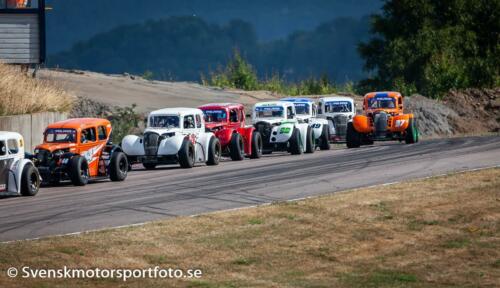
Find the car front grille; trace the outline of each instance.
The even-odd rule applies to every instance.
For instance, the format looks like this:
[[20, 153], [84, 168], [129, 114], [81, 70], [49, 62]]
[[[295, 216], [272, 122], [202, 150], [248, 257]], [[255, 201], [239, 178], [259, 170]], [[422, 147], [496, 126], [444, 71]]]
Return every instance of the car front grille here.
[[159, 141], [159, 137], [160, 137], [157, 133], [153, 133], [149, 132], [151, 133], [145, 133], [144, 136], [144, 142], [143, 140], [144, 149], [146, 156], [156, 156], [158, 152]]

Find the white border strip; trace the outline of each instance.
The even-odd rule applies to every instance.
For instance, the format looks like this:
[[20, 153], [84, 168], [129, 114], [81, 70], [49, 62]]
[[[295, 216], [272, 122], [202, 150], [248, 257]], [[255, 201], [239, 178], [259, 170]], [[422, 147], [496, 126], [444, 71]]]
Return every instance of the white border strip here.
[[[423, 180], [432, 178], [436, 178], [458, 174], [483, 170], [496, 168], [500, 168], [500, 165], [456, 171], [418, 178], [409, 179], [393, 182], [346, 189], [322, 195], [318, 195], [298, 198], [280, 201], [278, 202], [287, 203], [301, 201], [320, 197], [342, 192], [353, 191], [361, 189], [368, 189], [382, 186], [386, 186], [403, 183], [403, 182]], [[142, 226], [163, 220], [153, 220], [153, 221], [144, 222], [103, 228], [86, 230], [84, 231], [61, 234], [52, 235], [30, 238], [0, 242], [0, 244], [6, 244], [24, 241], [33, 241], [54, 238], [69, 236], [76, 236], [96, 232]], [[247, 206], [207, 212], [185, 216], [177, 216], [165, 219], [164, 220], [170, 220], [179, 217], [192, 217], [192, 218], [201, 216], [242, 210], [272, 205], [275, 202], [269, 202], [256, 205]]]

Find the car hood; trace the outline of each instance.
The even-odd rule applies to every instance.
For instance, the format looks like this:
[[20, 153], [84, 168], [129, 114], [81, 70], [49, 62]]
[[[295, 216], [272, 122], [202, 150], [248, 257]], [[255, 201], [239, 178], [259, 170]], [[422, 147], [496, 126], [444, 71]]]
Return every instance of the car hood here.
[[282, 123], [287, 122], [285, 123], [290, 123], [294, 120], [287, 120], [279, 118], [274, 118], [276, 119], [257, 119], [252, 122], [255, 124], [259, 122], [264, 122], [268, 123], [272, 125], [278, 123]]
[[44, 143], [37, 146], [36, 145], [36, 149], [40, 149], [47, 150], [51, 152], [53, 152], [57, 150], [68, 149], [75, 148], [77, 144], [73, 143]]
[[205, 127], [208, 129], [212, 130], [216, 128], [223, 127], [224, 127], [228, 124], [225, 122], [214, 122], [210, 123], [205, 123]]
[[182, 132], [182, 129], [178, 128], [146, 128], [144, 132], [145, 133], [149, 132], [156, 133], [160, 135], [167, 133], [178, 132]]

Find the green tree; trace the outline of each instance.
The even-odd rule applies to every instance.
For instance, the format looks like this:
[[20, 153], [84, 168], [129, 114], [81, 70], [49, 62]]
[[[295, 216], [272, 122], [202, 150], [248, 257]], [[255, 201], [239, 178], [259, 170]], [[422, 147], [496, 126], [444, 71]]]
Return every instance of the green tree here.
[[367, 90], [400, 88], [403, 93], [410, 93], [416, 90], [436, 99], [449, 90], [471, 87], [492, 87], [500, 84], [499, 68], [500, 62], [500, 0], [388, 0], [383, 7], [382, 14], [373, 16], [372, 29], [374, 36], [369, 42], [360, 44], [359, 51], [365, 62], [365, 69], [374, 74], [374, 76], [362, 81], [359, 86]]

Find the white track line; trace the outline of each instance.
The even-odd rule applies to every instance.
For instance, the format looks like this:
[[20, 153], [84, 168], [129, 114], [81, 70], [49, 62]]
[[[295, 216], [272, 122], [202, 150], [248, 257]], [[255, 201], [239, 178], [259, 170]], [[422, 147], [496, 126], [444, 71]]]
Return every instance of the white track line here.
[[[101, 228], [69, 233], [38, 237], [34, 238], [30, 238], [0, 242], [0, 244], [5, 244], [23, 241], [32, 241], [57, 237], [74, 236], [96, 232], [134, 227], [141, 226], [163, 220], [155, 220], [146, 222]], [[422, 180], [433, 178], [437, 178], [451, 175], [477, 171], [495, 168], [500, 168], [500, 165], [464, 170], [456, 171], [434, 175], [423, 177], [381, 184], [360, 187], [337, 191], [332, 193], [352, 191], [363, 189], [368, 189], [376, 187], [394, 185], [409, 181]], [[179, 217], [197, 217], [207, 215], [236, 211], [260, 207], [268, 206], [276, 202], [269, 202], [256, 205], [247, 206], [228, 209], [196, 214], [185, 216], [179, 216], [171, 218], [171, 219]], [[320, 195], [297, 198], [281, 201], [278, 202], [287, 203], [301, 201], [332, 194], [323, 194], [325, 195]]]

